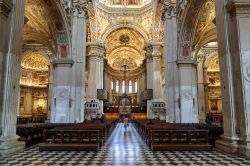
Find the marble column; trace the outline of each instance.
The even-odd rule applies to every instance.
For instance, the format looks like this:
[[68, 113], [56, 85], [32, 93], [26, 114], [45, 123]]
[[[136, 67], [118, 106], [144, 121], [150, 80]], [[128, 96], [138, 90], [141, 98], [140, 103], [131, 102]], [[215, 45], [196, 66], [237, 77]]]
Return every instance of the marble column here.
[[16, 134], [16, 128], [18, 105], [18, 96], [20, 89], [19, 85], [20, 75], [20, 68], [22, 49], [22, 43], [24, 20], [25, 5], [25, 1], [15, 0], [0, 0], [0, 34], [1, 38], [0, 43], [0, 74], [1, 78], [0, 99], [1, 103], [0, 104], [0, 156], [5, 156], [10, 154], [16, 152], [20, 151], [24, 149], [24, 142], [19, 142], [18, 139], [19, 138]]
[[72, 67], [75, 61], [71, 60], [64, 60], [60, 59], [62, 60], [57, 60], [52, 62], [54, 68], [53, 77], [53, 96], [51, 99], [51, 123], [73, 123], [75, 122], [73, 109], [72, 111], [71, 108], [71, 93]]
[[[86, 24], [87, 14], [86, 10], [87, 1], [82, 1], [74, 0], [73, 3], [72, 33], [71, 37], [65, 32], [58, 34], [58, 38], [62, 38], [65, 40], [58, 40], [58, 59], [52, 62], [54, 66], [53, 81], [53, 95], [51, 107], [51, 123], [78, 123], [84, 121], [84, 112], [85, 80], [86, 53]], [[66, 48], [67, 56], [60, 55], [60, 51], [61, 47]]]
[[53, 93], [53, 74], [54, 76], [53, 71], [54, 73], [53, 69], [53, 65], [51, 64], [49, 65], [48, 76], [49, 74], [48, 83], [48, 105], [47, 109], [48, 107], [47, 111], [48, 109], [47, 114], [47, 122], [50, 122], [51, 120], [51, 109], [53, 102], [52, 103]]
[[86, 30], [86, 20], [88, 19], [87, 8], [87, 2], [85, 1], [78, 1], [78, 5], [79, 6], [75, 7], [75, 10], [73, 14], [72, 36], [72, 51], [71, 49], [72, 54], [71, 58], [74, 62], [73, 66], [72, 67], [72, 77], [71, 75], [72, 80], [71, 97], [70, 103], [71, 105], [71, 109], [74, 114], [74, 122], [83, 122], [84, 120], [84, 109], [85, 97], [84, 99], [85, 93], [85, 79], [86, 57], [86, 35], [87, 37]]
[[170, 3], [172, 2], [168, 0], [164, 2], [163, 18], [164, 24], [164, 59], [166, 72], [165, 73], [165, 83], [167, 104], [166, 121], [169, 122], [180, 122], [180, 115], [179, 117], [180, 112], [179, 85], [178, 71], [177, 60], [177, 25], [175, 9], [176, 8], [175, 3]]
[[[250, 42], [249, 38], [250, 30], [249, 31], [250, 23], [250, 2], [242, 0], [234, 0], [230, 1], [222, 0], [216, 2], [216, 9], [218, 20], [217, 28], [218, 34], [219, 53], [221, 73], [222, 93], [222, 97], [224, 121], [224, 134], [221, 141], [217, 141], [217, 148], [232, 153], [238, 153], [250, 159]], [[225, 147], [226, 144], [230, 146]]]
[[[146, 85], [146, 89], [153, 89], [153, 59], [152, 54], [153, 50], [152, 45], [149, 44], [145, 46], [146, 56], [146, 78], [147, 80]], [[151, 105], [152, 101], [151, 100], [147, 100], [147, 116], [149, 119], [153, 119], [154, 117], [154, 115], [151, 109]]]
[[179, 87], [180, 107], [179, 122], [182, 123], [198, 123], [199, 121], [198, 109], [197, 96], [197, 68], [196, 64], [197, 65], [195, 60], [178, 60], [177, 62], [179, 73]]
[[103, 89], [104, 87], [103, 83], [104, 81], [104, 65], [105, 49], [104, 45], [99, 43], [89, 43], [88, 46], [89, 65], [90, 69], [89, 70], [89, 83], [88, 81], [89, 89], [89, 101], [94, 100], [99, 101], [100, 104], [100, 113], [104, 112], [103, 111], [103, 101], [100, 101], [97, 98], [97, 89]]
[[152, 75], [153, 81], [153, 100], [155, 101], [162, 102], [166, 102], [164, 101], [163, 100], [162, 83], [161, 66], [162, 62], [161, 61], [163, 50], [162, 45], [159, 43], [155, 43], [153, 44], [152, 45], [152, 54], [153, 62], [152, 67], [153, 71]]
[[[223, 115], [224, 119], [223, 121], [224, 133], [221, 140], [216, 142], [216, 148], [222, 151], [232, 154], [238, 154], [239, 150], [238, 139], [239, 141], [239, 126], [238, 122], [236, 105], [237, 105], [235, 101], [237, 97], [235, 95], [235, 85], [233, 77], [234, 77], [233, 64], [233, 60], [232, 56], [236, 56], [231, 52], [230, 45], [230, 38], [231, 32], [229, 26], [229, 15], [226, 8], [227, 1], [223, 0], [216, 0], [216, 18], [217, 26], [218, 50], [220, 66], [221, 76], [221, 87], [222, 101]], [[235, 33], [237, 32], [233, 32], [233, 34]]]
[[205, 56], [203, 55], [198, 55], [197, 60], [198, 61], [197, 68], [198, 83], [197, 87], [198, 85], [198, 102], [199, 118], [199, 122], [205, 123], [206, 112], [205, 109], [206, 111], [205, 100], [206, 100], [205, 95], [205, 83], [207, 83], [203, 81], [205, 81], [204, 76], [204, 64]]

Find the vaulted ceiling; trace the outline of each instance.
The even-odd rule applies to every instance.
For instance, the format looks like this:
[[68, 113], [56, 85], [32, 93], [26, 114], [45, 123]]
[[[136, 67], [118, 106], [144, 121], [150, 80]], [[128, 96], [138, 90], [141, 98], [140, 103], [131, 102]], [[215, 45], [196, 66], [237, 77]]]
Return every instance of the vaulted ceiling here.
[[106, 53], [107, 59], [110, 66], [119, 70], [120, 70], [123, 65], [127, 65], [130, 69], [134, 69], [140, 66], [142, 63], [144, 59], [144, 43], [145, 43], [144, 39], [141, 34], [134, 30], [129, 28], [121, 28], [111, 33], [108, 37], [106, 41], [106, 49], [107, 47]]
[[43, 47], [47, 47], [50, 51], [55, 53], [56, 47], [55, 49], [56, 43], [56, 34], [57, 30], [61, 30], [63, 25], [62, 20], [58, 11], [57, 5], [55, 4], [53, 0], [26, 0], [26, 3], [25, 14], [27, 22], [24, 28], [24, 47], [36, 47], [38, 46]]

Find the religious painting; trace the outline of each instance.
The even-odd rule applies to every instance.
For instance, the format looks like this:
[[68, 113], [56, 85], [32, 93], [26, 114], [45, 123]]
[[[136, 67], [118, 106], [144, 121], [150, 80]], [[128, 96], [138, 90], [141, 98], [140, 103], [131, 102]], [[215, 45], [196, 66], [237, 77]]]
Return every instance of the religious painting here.
[[218, 111], [218, 102], [217, 101], [219, 100], [215, 99], [211, 99], [210, 102], [210, 107], [212, 111]]
[[65, 46], [61, 46], [61, 58], [66, 58], [67, 56], [67, 47]]

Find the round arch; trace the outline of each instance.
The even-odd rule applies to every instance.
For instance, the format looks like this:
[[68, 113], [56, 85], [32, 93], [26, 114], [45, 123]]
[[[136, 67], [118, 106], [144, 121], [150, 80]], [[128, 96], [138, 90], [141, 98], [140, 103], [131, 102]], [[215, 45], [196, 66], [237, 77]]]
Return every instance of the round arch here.
[[138, 34], [141, 34], [145, 41], [146, 44], [147, 42], [148, 44], [149, 40], [147, 33], [139, 27], [133, 24], [128, 24], [126, 25], [122, 24], [118, 24], [111, 27], [106, 28], [108, 29], [103, 33], [101, 40], [103, 41], [106, 41], [107, 37], [113, 32], [121, 28], [129, 28], [134, 30], [138, 32], [140, 33]]

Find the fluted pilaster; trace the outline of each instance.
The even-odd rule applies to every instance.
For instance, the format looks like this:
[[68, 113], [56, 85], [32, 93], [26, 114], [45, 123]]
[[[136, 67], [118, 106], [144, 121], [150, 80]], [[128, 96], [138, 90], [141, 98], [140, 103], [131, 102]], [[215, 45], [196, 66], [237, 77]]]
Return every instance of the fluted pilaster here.
[[[2, 102], [1, 105], [1, 126], [0, 149], [0, 154], [5, 155], [22, 150], [24, 147], [24, 143], [18, 142], [18, 137], [16, 133], [17, 112], [18, 104], [20, 72], [20, 63], [22, 51], [22, 41], [23, 33], [24, 19], [25, 1], [13, 0], [13, 7], [12, 11], [6, 21], [6, 24], [0, 24], [0, 29], [4, 31], [0, 31], [0, 33], [6, 31], [5, 35], [1, 34], [1, 42], [8, 42], [2, 44], [6, 46], [5, 48], [1, 48], [1, 53], [5, 54], [5, 58], [2, 59], [5, 65], [0, 67], [4, 67], [3, 69], [4, 73], [1, 82], [1, 86], [2, 90], [1, 97]], [[4, 11], [7, 15], [5, 1], [0, 1], [1, 13], [2, 15]], [[3, 10], [3, 5], [5, 5], [5, 10]]]

